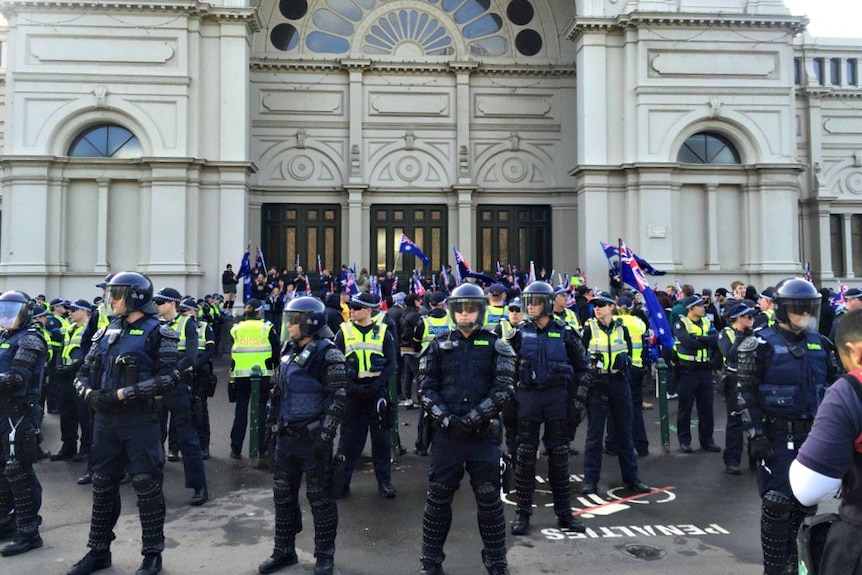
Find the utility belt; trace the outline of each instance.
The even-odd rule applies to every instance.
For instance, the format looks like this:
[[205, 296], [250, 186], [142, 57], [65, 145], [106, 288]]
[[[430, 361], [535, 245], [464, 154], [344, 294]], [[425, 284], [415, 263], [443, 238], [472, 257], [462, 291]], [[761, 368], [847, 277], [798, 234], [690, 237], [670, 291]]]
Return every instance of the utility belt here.
[[297, 439], [313, 439], [321, 426], [321, 422], [316, 420], [304, 426], [297, 427], [287, 426], [279, 427], [277, 431], [277, 436], [284, 436]]
[[485, 439], [500, 439], [502, 431], [502, 426], [499, 418], [493, 418], [477, 429], [470, 435], [470, 439], [484, 440]]
[[154, 398], [139, 399], [132, 401], [125, 400], [117, 403], [108, 410], [100, 411], [100, 413], [113, 415], [124, 414], [138, 414], [157, 413], [161, 411], [162, 407], [162, 397], [158, 396]]
[[561, 381], [547, 382], [542, 384], [538, 384], [531, 382], [521, 382], [519, 381], [516, 385], [517, 389], [535, 390], [562, 387], [566, 385], [566, 383]]
[[794, 434], [809, 433], [813, 425], [813, 420], [791, 419], [774, 416], [763, 416], [763, 424], [771, 431], [792, 433]]

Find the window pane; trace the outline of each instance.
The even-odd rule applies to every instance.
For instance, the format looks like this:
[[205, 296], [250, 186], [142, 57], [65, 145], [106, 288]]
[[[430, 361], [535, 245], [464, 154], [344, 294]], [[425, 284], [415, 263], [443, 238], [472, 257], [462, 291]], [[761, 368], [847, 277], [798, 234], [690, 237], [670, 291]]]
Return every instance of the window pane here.
[[801, 58], [794, 58], [794, 85], [801, 85], [802, 71]]
[[291, 269], [296, 262], [297, 248], [296, 242], [297, 236], [295, 227], [290, 227], [286, 229], [286, 240], [285, 247], [286, 261], [281, 264]]
[[839, 214], [830, 216], [831, 261], [832, 265], [832, 270], [835, 276], [840, 277], [845, 276], [844, 261], [843, 226], [843, 216]]
[[491, 228], [487, 227], [481, 229], [482, 242], [481, 265], [481, 269], [489, 269], [491, 265], [492, 255]]
[[824, 64], [824, 58], [815, 58], [813, 61], [813, 70], [815, 78], [816, 83], [820, 85], [825, 85]]
[[314, 227], [308, 228], [307, 258], [305, 261], [305, 271], [307, 272], [315, 268], [316, 268], [316, 258], [318, 251], [318, 244], [317, 239], [318, 229]]
[[830, 76], [831, 84], [838, 86], [841, 84], [840, 71], [841, 73], [841, 62], [840, 58], [831, 58], [830, 61]]
[[857, 59], [848, 59], [846, 62], [846, 81], [847, 85], [852, 86], [856, 86], [858, 82], [857, 79]]
[[327, 227], [324, 234], [325, 237], [323, 261], [324, 266], [331, 269], [337, 269], [340, 265], [340, 263], [335, 261], [335, 228]]
[[[499, 255], [498, 259], [502, 262], [506, 262], [509, 261], [508, 243], [508, 228], [500, 228], [498, 237], [499, 247]], [[496, 260], [493, 265], [496, 267]]]
[[386, 243], [386, 228], [379, 228], [377, 231], [377, 265], [385, 265]]
[[442, 268], [443, 260], [441, 256], [442, 247], [441, 236], [441, 228], [437, 227], [431, 228], [431, 235], [432, 239], [431, 244], [431, 250], [430, 255], [427, 251], [426, 253], [431, 259], [431, 264], [437, 268]]
[[851, 226], [852, 258], [853, 272], [857, 277], [862, 275], [862, 215], [853, 215], [851, 219]]
[[68, 155], [74, 157], [93, 157], [126, 159], [140, 157], [142, 153], [139, 141], [130, 131], [119, 125], [105, 124], [86, 129], [74, 140], [68, 151]]

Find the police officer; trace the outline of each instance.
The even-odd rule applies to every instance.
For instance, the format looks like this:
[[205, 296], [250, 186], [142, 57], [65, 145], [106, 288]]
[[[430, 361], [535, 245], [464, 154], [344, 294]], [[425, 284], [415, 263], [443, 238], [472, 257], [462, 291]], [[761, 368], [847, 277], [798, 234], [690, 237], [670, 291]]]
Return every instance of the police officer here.
[[682, 453], [692, 453], [691, 440], [691, 419], [692, 409], [696, 404], [698, 416], [698, 433], [701, 449], [708, 452], [720, 452], [721, 448], [715, 442], [713, 438], [714, 424], [713, 403], [712, 351], [717, 346], [717, 334], [713, 325], [705, 315], [705, 303], [700, 297], [693, 295], [685, 299], [686, 315], [680, 317], [674, 322], [673, 331], [676, 355], [679, 359], [679, 377], [678, 388], [679, 400], [677, 420], [677, 433]]
[[548, 456], [548, 473], [558, 527], [584, 533], [587, 527], [571, 513], [569, 482], [569, 453], [568, 444], [580, 422], [582, 413], [585, 408], [590, 384], [589, 366], [583, 344], [571, 328], [553, 315], [554, 289], [544, 281], [535, 281], [527, 286], [522, 295], [528, 319], [520, 324], [510, 342], [518, 358], [518, 385], [516, 393], [518, 438], [515, 477], [517, 515], [512, 525], [512, 535], [525, 535], [529, 532], [536, 472], [536, 456], [539, 445], [540, 426], [545, 426], [543, 440]]
[[582, 341], [590, 358], [593, 382], [588, 399], [588, 425], [585, 452], [583, 494], [595, 494], [598, 490], [602, 461], [602, 440], [606, 424], [607, 414], [611, 413], [613, 417], [612, 433], [614, 437], [623, 482], [626, 488], [636, 493], [647, 493], [652, 489], [638, 478], [638, 466], [633, 447], [632, 430], [632, 412], [631, 389], [627, 374], [631, 359], [632, 345], [628, 331], [622, 322], [614, 319], [613, 312], [616, 306], [614, 297], [607, 292], [597, 291], [592, 301], [595, 316], [585, 323]]
[[428, 474], [429, 482], [423, 522], [423, 536], [420, 575], [441, 575], [444, 556], [443, 549], [452, 519], [452, 500], [466, 469], [476, 498], [479, 530], [484, 544], [482, 555], [483, 562], [490, 575], [508, 575], [505, 542], [505, 519], [500, 494], [500, 463], [501, 459], [499, 414], [513, 398], [515, 377], [515, 355], [510, 345], [491, 332], [483, 329], [487, 301], [481, 288], [465, 282], [451, 292], [448, 303], [453, 329], [437, 335], [420, 356], [419, 374], [422, 406], [438, 432], [434, 433]]
[[[90, 305], [86, 300], [77, 300], [69, 305], [72, 323], [67, 327], [60, 359], [56, 371], [62, 447], [57, 453], [51, 456], [51, 461], [69, 460], [78, 454], [79, 400], [75, 391], [73, 382], [75, 375], [83, 363], [84, 354], [81, 348], [81, 339], [90, 319]], [[87, 416], [81, 424], [81, 454], [89, 454], [92, 435], [92, 428]]]
[[754, 318], [753, 330], [759, 329], [763, 327], [772, 327], [775, 322], [775, 311], [773, 302], [774, 292], [774, 288], [768, 287], [761, 292], [758, 298], [757, 304], [760, 311]]
[[[214, 338], [212, 325], [204, 320], [198, 320], [198, 331], [197, 352], [194, 364], [194, 372], [191, 393], [192, 417], [195, 429], [199, 439], [203, 460], [209, 459], [209, 448], [211, 432], [208, 405], [208, 399], [214, 395], [216, 381], [212, 361], [215, 356], [216, 347]], [[177, 308], [182, 314], [196, 319], [199, 308], [196, 301], [190, 297], [184, 297]]]
[[41, 394], [40, 404], [51, 413], [57, 413], [56, 399], [58, 394], [50, 389], [58, 386], [56, 368], [61, 356], [63, 344], [65, 336], [62, 322], [50, 312], [48, 308], [43, 306], [36, 306], [33, 316], [42, 332], [42, 334], [49, 346], [47, 360], [47, 366]]
[[76, 391], [95, 412], [91, 458], [93, 494], [93, 507], [88, 545], [91, 549], [67, 574], [84, 575], [111, 566], [110, 544], [115, 537], [113, 530], [120, 513], [119, 485], [126, 471], [130, 474], [137, 498], [142, 530], [142, 552], [144, 559], [135, 575], [153, 575], [161, 571], [164, 540], [165, 501], [162, 489], [164, 456], [155, 397], [166, 395], [179, 381], [176, 332], [158, 321], [156, 308], [152, 301], [153, 287], [148, 277], [137, 272], [119, 272], [107, 283], [108, 299], [114, 316], [107, 328], [98, 331], [76, 379]]
[[846, 312], [862, 309], [862, 291], [858, 288], [850, 288], [845, 292], [844, 297], [845, 302], [844, 309], [839, 312], [833, 320], [829, 334], [830, 341], [836, 341], [837, 328]]
[[515, 335], [517, 326], [523, 321], [523, 317], [521, 301], [520, 297], [514, 297], [507, 305], [507, 317], [500, 320], [499, 325], [495, 332], [504, 339], [508, 341]]
[[[436, 336], [447, 331], [450, 327], [449, 317], [446, 311], [446, 295], [442, 292], [432, 292], [427, 298], [429, 310], [427, 315], [421, 317], [421, 321], [416, 324], [412, 337], [414, 349], [417, 354], [421, 354]], [[420, 410], [417, 432], [417, 438], [413, 453], [424, 457], [428, 455], [428, 448], [430, 441], [431, 430], [427, 425], [427, 419], [424, 410]]]
[[[636, 453], [642, 457], [649, 455], [649, 446], [643, 414], [644, 405], [643, 398], [643, 384], [646, 374], [645, 366], [644, 339], [647, 327], [644, 321], [639, 317], [630, 312], [633, 306], [633, 300], [627, 296], [621, 296], [617, 302], [617, 318], [626, 328], [629, 334], [632, 346], [631, 364], [628, 371], [632, 400], [632, 430], [633, 442]], [[616, 448], [610, 435], [606, 444], [610, 453], [616, 453]], [[612, 427], [612, 416], [609, 415], [608, 427]]]
[[582, 331], [582, 326], [577, 314], [566, 306], [568, 298], [568, 292], [566, 288], [561, 288], [554, 291], [553, 306], [553, 311], [554, 315], [565, 323], [579, 335]]
[[178, 345], [180, 382], [163, 397], [160, 419], [162, 439], [168, 441], [168, 461], [178, 461], [178, 448], [182, 455], [186, 487], [194, 490], [190, 505], [199, 506], [208, 500], [207, 484], [200, 441], [193, 423], [191, 405], [191, 389], [193, 382], [195, 361], [198, 347], [198, 335], [195, 319], [180, 313], [178, 307], [182, 297], [177, 290], [166, 286], [154, 295], [153, 300], [163, 321], [179, 335]]
[[307, 494], [314, 521], [316, 565], [314, 575], [328, 575], [332, 573], [338, 520], [337, 508], [331, 489], [333, 441], [345, 409], [347, 377], [347, 368], [344, 355], [330, 340], [333, 335], [327, 326], [324, 305], [312, 296], [293, 298], [286, 306], [286, 318], [290, 341], [281, 360], [272, 399], [273, 431], [276, 437], [273, 492], [275, 507], [275, 541], [273, 555], [259, 565], [259, 573], [270, 573], [298, 562], [294, 546], [299, 516], [298, 493], [303, 472], [306, 476]]
[[266, 418], [262, 416], [265, 412], [271, 386], [270, 379], [274, 371], [280, 351], [280, 343], [277, 335], [271, 324], [261, 319], [262, 301], [251, 297], [246, 303], [241, 321], [233, 326], [230, 333], [233, 341], [231, 352], [231, 366], [229, 388], [229, 398], [236, 403], [234, 419], [230, 436], [231, 449], [230, 458], [240, 459], [248, 421], [249, 404], [251, 397], [251, 376], [253, 367], [258, 366], [261, 370], [259, 405], [258, 449], [262, 455], [266, 450]]
[[42, 489], [33, 468], [39, 452], [37, 433], [42, 415], [39, 400], [48, 352], [48, 346], [40, 329], [32, 324], [34, 304], [28, 295], [19, 291], [8, 291], [0, 295], [0, 397], [0, 441], [2, 445], [0, 472], [0, 539], [14, 535], [14, 540], [0, 549], [0, 556], [13, 556], [41, 547], [43, 543], [38, 530], [41, 520], [38, 514], [41, 505]]
[[505, 301], [506, 289], [504, 285], [500, 283], [496, 283], [489, 286], [487, 290], [488, 305], [486, 310], [485, 323], [485, 327], [492, 328], [499, 324], [500, 320], [508, 316], [505, 305]]
[[345, 458], [341, 496], [349, 495], [352, 475], [369, 433], [371, 437], [372, 457], [379, 493], [386, 498], [396, 498], [396, 492], [391, 482], [390, 439], [389, 429], [384, 424], [388, 409], [386, 400], [388, 380], [397, 368], [394, 335], [385, 322], [372, 320], [373, 311], [379, 304], [379, 296], [366, 292], [361, 292], [352, 298], [349, 304], [351, 319], [341, 324], [333, 342], [344, 354], [349, 365], [352, 380], [348, 389], [347, 404], [337, 451]]
[[814, 510], [803, 506], [794, 497], [789, 484], [788, 470], [800, 446], [806, 438], [828, 381], [834, 381], [834, 373], [823, 338], [817, 331], [821, 296], [812, 284], [801, 278], [788, 278], [775, 287], [776, 324], [745, 338], [738, 348], [738, 405], [750, 442], [751, 455], [759, 463], [757, 471], [758, 489], [762, 499], [761, 534], [765, 575], [781, 575], [794, 571], [797, 564], [796, 534], [805, 516], [812, 514]]
[[[504, 489], [508, 491], [507, 481], [510, 476], [509, 471], [513, 469], [517, 450], [517, 403], [513, 400], [502, 413], [501, 421], [504, 425], [506, 449], [504, 455]], [[507, 305], [508, 317], [501, 320], [494, 332], [508, 342], [517, 332], [517, 327], [523, 320], [523, 313], [520, 297], [514, 297]]]
[[722, 391], [726, 399], [727, 416], [725, 450], [723, 454], [727, 474], [739, 475], [744, 443], [743, 438], [743, 423], [737, 408], [736, 393], [738, 365], [738, 349], [740, 344], [753, 333], [752, 327], [756, 310], [743, 303], [736, 303], [728, 311], [728, 318], [731, 324], [720, 331], [718, 339], [718, 348], [724, 359], [724, 371], [722, 377]]

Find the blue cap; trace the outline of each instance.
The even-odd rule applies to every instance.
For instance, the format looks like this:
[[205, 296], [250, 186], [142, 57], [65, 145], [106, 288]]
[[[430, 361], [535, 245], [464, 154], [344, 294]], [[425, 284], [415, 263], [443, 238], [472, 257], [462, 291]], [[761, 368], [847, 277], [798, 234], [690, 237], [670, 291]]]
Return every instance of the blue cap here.
[[750, 307], [744, 303], [738, 303], [730, 308], [728, 314], [731, 319], [736, 319], [742, 316], [748, 315], [753, 317], [756, 313], [756, 310]]
[[705, 305], [704, 300], [698, 296], [689, 296], [683, 300], [686, 309], [690, 309], [696, 306], [701, 305]]
[[594, 300], [604, 301], [605, 303], [616, 305], [616, 301], [614, 297], [608, 292], [604, 291], [599, 291], [594, 293]]
[[506, 289], [504, 285], [500, 283], [494, 283], [487, 288], [487, 292], [492, 295], [496, 296], [505, 295]]

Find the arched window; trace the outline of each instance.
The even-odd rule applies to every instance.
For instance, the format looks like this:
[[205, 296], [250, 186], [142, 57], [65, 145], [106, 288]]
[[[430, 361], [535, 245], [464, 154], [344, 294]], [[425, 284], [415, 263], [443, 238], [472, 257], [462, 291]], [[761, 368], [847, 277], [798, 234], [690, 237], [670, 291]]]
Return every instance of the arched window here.
[[142, 154], [140, 143], [136, 136], [127, 129], [121, 126], [112, 124], [103, 124], [88, 128], [76, 137], [69, 149], [68, 156], [74, 157], [118, 158], [122, 159], [139, 158]]
[[711, 132], [700, 132], [689, 137], [682, 146], [678, 154], [677, 161], [682, 163], [693, 164], [741, 164], [740, 156], [734, 145], [722, 135]]

